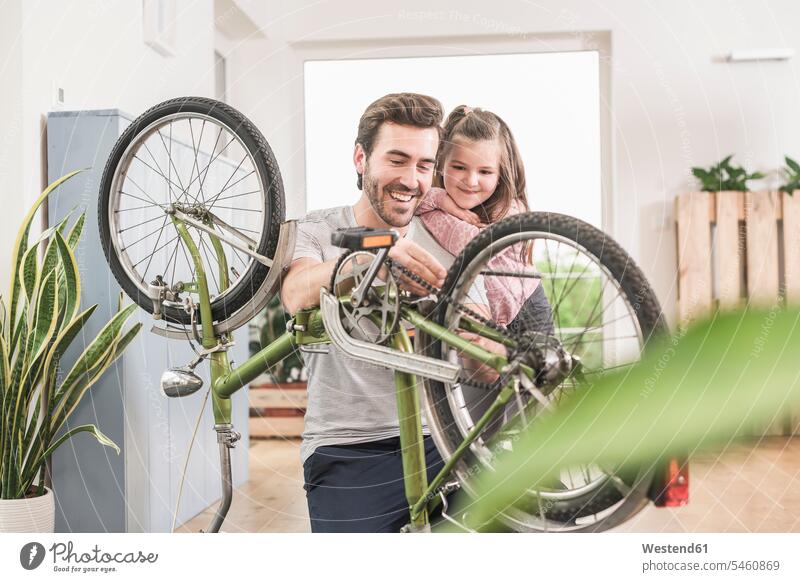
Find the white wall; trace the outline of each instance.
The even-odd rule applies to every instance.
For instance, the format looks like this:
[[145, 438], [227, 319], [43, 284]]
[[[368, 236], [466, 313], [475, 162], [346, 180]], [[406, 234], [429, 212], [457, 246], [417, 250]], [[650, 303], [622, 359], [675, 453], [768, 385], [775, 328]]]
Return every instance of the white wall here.
[[3, 210], [0, 214], [0, 295], [7, 296], [11, 260], [10, 256], [19, 222], [24, 213], [24, 209], [21, 166], [23, 157], [21, 148], [22, 132], [22, 58], [20, 29], [22, 21], [22, 0], [7, 0], [2, 5], [2, 12], [0, 16], [0, 113], [0, 194]]
[[[676, 192], [694, 187], [688, 167], [714, 162], [731, 152], [750, 169], [775, 169], [785, 154], [800, 155], [799, 56], [788, 62], [729, 64], [712, 61], [732, 48], [800, 47], [792, 28], [800, 16], [800, 4], [792, 0], [719, 0], [660, 2], [553, 0], [499, 0], [488, 5], [480, 0], [446, 0], [436, 3], [408, 0], [402, 4], [341, 0], [334, 2], [276, 0], [269, 5], [267, 25], [222, 47], [229, 58], [230, 101], [257, 122], [275, 150], [285, 180], [289, 216], [304, 212], [303, 63], [305, 59], [474, 54], [601, 47], [607, 57], [608, 99], [600, 112], [607, 119], [604, 188], [609, 207], [607, 227], [644, 267], [673, 322], [676, 272], [672, 205]], [[135, 114], [164, 98], [190, 93], [212, 95], [214, 3], [210, 0], [178, 0], [178, 57], [164, 58], [141, 43], [141, 3], [135, 0], [5, 1], [2, 6], [0, 53], [3, 99], [12, 114], [0, 120], [3, 136], [8, 136], [15, 106], [20, 111], [22, 131], [11, 150], [0, 141], [0, 175], [7, 212], [0, 215], [0, 248], [9, 249], [22, 211], [41, 188], [40, 134], [43, 114], [51, 107], [53, 82], [64, 84], [68, 108], [117, 107]], [[23, 44], [8, 59], [12, 35], [21, 28]], [[7, 250], [0, 259], [0, 280], [8, 280]]]
[[714, 58], [736, 48], [800, 47], [794, 28], [800, 17], [800, 4], [794, 0], [719, 0], [660, 2], [553, 0], [498, 0], [488, 5], [482, 0], [451, 0], [435, 3], [419, 0], [408, 0], [402, 4], [352, 1], [325, 2], [285, 1], [273, 3], [270, 24], [262, 29], [266, 40], [239, 45], [230, 83], [239, 104], [261, 128], [276, 151], [287, 189], [289, 215], [296, 216], [304, 211], [303, 109], [303, 60], [313, 58], [359, 58], [552, 50], [565, 42], [590, 47], [610, 33], [608, 102], [602, 105], [610, 121], [607, 138], [610, 145], [605, 194], [614, 209], [606, 224], [613, 235], [631, 252], [650, 278], [670, 320], [674, 322], [676, 285], [675, 233], [671, 222], [675, 194], [695, 186], [689, 173], [689, 166], [714, 163], [731, 152], [750, 169], [777, 168], [784, 154], [800, 156], [800, 109], [796, 105], [800, 96], [800, 54], [791, 61], [735, 64], [714, 62]]
[[[5, 47], [10, 40], [21, 39], [12, 63], [19, 67], [19, 73], [0, 68], [4, 95], [7, 87], [11, 88], [11, 98], [21, 104], [21, 132], [14, 134], [13, 142], [19, 158], [0, 166], [0, 173], [4, 186], [10, 182], [19, 185], [13, 197], [12, 211], [0, 217], [0, 247], [3, 251], [0, 266], [0, 281], [7, 281], [9, 276], [8, 259], [18, 224], [24, 212], [35, 199], [43, 187], [43, 132], [46, 113], [54, 108], [54, 87], [63, 87], [65, 94], [64, 109], [118, 108], [135, 116], [162, 100], [183, 95], [213, 96], [214, 9], [212, 0], [177, 0], [176, 56], [164, 57], [144, 44], [142, 38], [142, 2], [137, 0], [13, 0], [1, 4], [2, 40], [0, 46]], [[7, 50], [0, 48], [0, 67]], [[15, 34], [6, 35], [6, 26]], [[10, 195], [5, 187], [3, 199]]]

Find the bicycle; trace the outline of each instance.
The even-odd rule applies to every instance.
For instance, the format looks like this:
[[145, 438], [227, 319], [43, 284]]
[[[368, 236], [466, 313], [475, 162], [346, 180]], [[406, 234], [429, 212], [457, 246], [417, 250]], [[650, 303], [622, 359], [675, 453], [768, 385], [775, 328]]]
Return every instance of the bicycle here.
[[[214, 420], [220, 451], [223, 497], [207, 532], [219, 532], [232, 500], [230, 450], [239, 438], [231, 423], [230, 396], [294, 350], [323, 352], [331, 342], [351, 358], [394, 369], [409, 521], [404, 531], [430, 531], [429, 512], [443, 502], [443, 517], [466, 528], [465, 515], [448, 515], [447, 494], [461, 488], [469, 498], [472, 478], [513, 446], [520, 432], [570, 395], [590, 388], [592, 376], [636, 362], [651, 337], [667, 332], [658, 302], [641, 271], [619, 245], [595, 228], [573, 217], [537, 211], [510, 217], [485, 229], [454, 261], [442, 289], [435, 289], [387, 257], [397, 235], [393, 230], [356, 229], [335, 233], [336, 243], [344, 249], [328, 289], [321, 289], [319, 308], [299, 311], [288, 323], [286, 333], [234, 369], [227, 358], [231, 332], [254, 318], [279, 289], [281, 275], [291, 259], [296, 223], [285, 220], [283, 186], [275, 156], [261, 133], [244, 115], [222, 102], [189, 96], [167, 101], [147, 110], [125, 130], [111, 152], [100, 184], [99, 224], [104, 250], [113, 275], [128, 296], [166, 326], [152, 331], [168, 338], [196, 340], [202, 349], [193, 363], [164, 372], [161, 388], [168, 397], [183, 397], [197, 392], [203, 382], [193, 371], [202, 360], [209, 359]], [[653, 500], [660, 504], [671, 478], [665, 471], [666, 458], [635, 469], [586, 465], [557, 468], [547, 482], [498, 514], [498, 523], [513, 531], [601, 531], [624, 522]], [[544, 324], [499, 326], [478, 309], [474, 291], [491, 279], [512, 289], [534, 280], [543, 288], [551, 310]], [[417, 378], [422, 380], [422, 401], [431, 434], [446, 464], [440, 473], [427, 484]], [[497, 257], [512, 252], [525, 253], [528, 266], [518, 273], [497, 268]], [[418, 281], [431, 293], [425, 297], [411, 296], [398, 282], [405, 277]], [[462, 336], [467, 332], [495, 343], [493, 352]]]

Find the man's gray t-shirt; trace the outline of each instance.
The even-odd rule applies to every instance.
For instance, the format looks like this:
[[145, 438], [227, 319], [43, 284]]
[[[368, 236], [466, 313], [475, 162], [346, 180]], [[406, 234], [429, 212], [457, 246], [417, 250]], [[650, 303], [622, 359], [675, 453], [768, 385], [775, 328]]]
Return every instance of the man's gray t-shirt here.
[[[394, 377], [394, 373], [387, 368], [355, 360], [344, 355], [335, 346], [330, 345], [328, 354], [302, 353], [308, 375], [308, 400], [301, 452], [303, 462], [320, 446], [367, 442], [399, 436]], [[358, 226], [352, 208], [345, 206], [312, 212], [298, 221], [296, 244], [292, 259], [309, 258], [322, 262], [336, 259], [344, 250], [330, 244], [331, 233], [338, 229]], [[455, 258], [441, 247], [424, 227], [416, 216], [409, 226], [405, 237], [418, 244], [432, 255], [447, 269]], [[429, 433], [423, 416], [423, 433]]]

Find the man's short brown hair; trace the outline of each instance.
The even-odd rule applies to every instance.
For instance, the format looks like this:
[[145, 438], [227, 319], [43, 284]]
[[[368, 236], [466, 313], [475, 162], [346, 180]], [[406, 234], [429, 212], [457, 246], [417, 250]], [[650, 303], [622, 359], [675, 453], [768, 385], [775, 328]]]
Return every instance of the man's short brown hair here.
[[[396, 93], [383, 96], [369, 105], [361, 116], [358, 127], [358, 132], [355, 143], [361, 145], [367, 157], [371, 155], [376, 137], [383, 123], [388, 122], [422, 128], [436, 128], [441, 139], [441, 125], [443, 117], [443, 109], [441, 103], [435, 98], [425, 95], [413, 93]], [[357, 183], [359, 189], [362, 189], [362, 177], [359, 173]]]

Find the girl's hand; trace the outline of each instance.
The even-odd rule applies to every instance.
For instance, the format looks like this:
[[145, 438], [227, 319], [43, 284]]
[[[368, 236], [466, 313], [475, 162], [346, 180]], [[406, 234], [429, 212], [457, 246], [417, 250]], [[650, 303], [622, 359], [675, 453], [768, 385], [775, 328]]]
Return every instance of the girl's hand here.
[[442, 197], [441, 204], [441, 209], [451, 215], [467, 223], [480, 228], [484, 227], [485, 225], [481, 223], [477, 214], [469, 210], [466, 210], [457, 205], [453, 199], [449, 195]]

